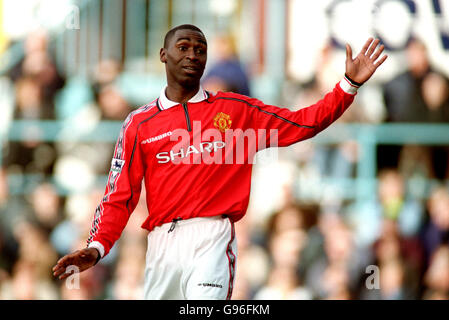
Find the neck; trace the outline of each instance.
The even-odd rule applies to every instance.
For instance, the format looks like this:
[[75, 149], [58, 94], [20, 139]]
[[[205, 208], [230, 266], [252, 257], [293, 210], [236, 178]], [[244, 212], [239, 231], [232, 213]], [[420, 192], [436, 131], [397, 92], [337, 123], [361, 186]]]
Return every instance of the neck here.
[[167, 98], [172, 101], [180, 103], [185, 103], [187, 102], [198, 92], [199, 88], [199, 83], [196, 84], [192, 86], [184, 86], [180, 84], [176, 83], [171, 83], [169, 82], [165, 92]]

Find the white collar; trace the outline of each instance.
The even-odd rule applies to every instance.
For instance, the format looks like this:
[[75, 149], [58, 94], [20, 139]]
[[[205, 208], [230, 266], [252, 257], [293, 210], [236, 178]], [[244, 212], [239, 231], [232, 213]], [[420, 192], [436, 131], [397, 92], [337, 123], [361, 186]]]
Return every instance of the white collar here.
[[[176, 102], [169, 100], [166, 96], [165, 92], [167, 87], [164, 87], [161, 91], [159, 99], [159, 105], [162, 111], [163, 110], [168, 109], [176, 105], [181, 104], [178, 102]], [[206, 91], [200, 86], [198, 92], [187, 102], [191, 103], [195, 103], [200, 102], [208, 98]]]

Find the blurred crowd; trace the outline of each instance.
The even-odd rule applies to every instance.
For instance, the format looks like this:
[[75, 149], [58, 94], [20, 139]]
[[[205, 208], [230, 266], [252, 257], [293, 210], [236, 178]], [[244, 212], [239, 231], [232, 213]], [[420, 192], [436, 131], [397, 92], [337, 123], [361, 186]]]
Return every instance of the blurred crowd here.
[[[275, 205], [264, 205], [263, 197], [252, 196], [247, 216], [236, 224], [239, 254], [233, 299], [449, 299], [449, 189], [445, 182], [449, 177], [448, 148], [425, 146], [379, 146], [377, 194], [374, 201], [361, 204], [339, 198], [339, 193], [323, 195], [317, 191], [335, 192], [321, 185], [317, 188], [310, 182], [325, 178], [354, 178], [359, 155], [356, 140], [334, 145], [317, 145], [309, 141], [297, 144], [280, 153], [279, 167], [284, 166], [289, 173], [285, 183], [280, 185]], [[42, 141], [35, 129], [27, 128], [20, 140], [5, 141], [2, 147], [2, 165], [0, 171], [0, 299], [141, 299], [146, 248], [146, 232], [139, 227], [147, 214], [144, 196], [140, 201], [121, 237], [109, 254], [96, 267], [80, 274], [79, 288], [75, 289], [52, 277], [51, 268], [60, 257], [75, 250], [85, 247], [95, 208], [102, 198], [105, 186], [94, 183], [95, 178], [108, 174], [115, 142], [79, 142], [72, 140]], [[45, 32], [40, 31], [29, 35], [25, 42], [23, 59], [5, 75], [12, 88], [11, 120], [63, 120], [87, 132], [105, 120], [123, 121], [128, 113], [136, 107], [127, 101], [116, 80], [123, 71], [119, 62], [112, 60], [101, 61], [90, 76], [86, 104], [75, 106], [59, 103], [67, 92], [69, 82], [57, 67], [48, 45], [48, 38]], [[381, 93], [378, 104], [368, 102], [370, 88], [362, 88], [353, 106], [338, 121], [342, 123], [429, 122], [447, 123], [449, 119], [449, 83], [447, 78], [430, 66], [424, 44], [413, 38], [406, 49], [408, 70], [378, 87]], [[221, 35], [214, 39], [212, 60], [203, 79], [203, 88], [212, 91], [232, 91], [250, 96], [251, 72], [239, 61], [235, 44], [229, 35]], [[289, 105], [294, 110], [314, 103], [333, 87], [341, 76], [332, 70], [330, 59], [334, 49], [330, 44], [323, 49], [318, 69], [313, 80], [305, 84], [286, 84], [279, 104]], [[428, 196], [418, 196], [410, 190], [409, 180], [417, 178], [438, 181], [428, 191]], [[11, 181], [8, 177], [15, 177], [24, 192], [12, 192]], [[264, 170], [255, 171], [254, 183], [263, 183]], [[266, 212], [257, 211], [263, 205]]]

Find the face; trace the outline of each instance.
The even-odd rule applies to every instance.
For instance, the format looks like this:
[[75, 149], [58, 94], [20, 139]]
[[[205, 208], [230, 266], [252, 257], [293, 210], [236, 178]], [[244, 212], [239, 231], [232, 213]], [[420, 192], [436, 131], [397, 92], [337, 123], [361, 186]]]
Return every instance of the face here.
[[170, 40], [166, 48], [162, 48], [160, 52], [160, 61], [166, 64], [167, 82], [174, 82], [188, 87], [198, 85], [203, 74], [207, 59], [207, 43], [205, 37], [199, 32], [192, 30], [185, 29], [181, 30], [177, 30], [173, 37]]

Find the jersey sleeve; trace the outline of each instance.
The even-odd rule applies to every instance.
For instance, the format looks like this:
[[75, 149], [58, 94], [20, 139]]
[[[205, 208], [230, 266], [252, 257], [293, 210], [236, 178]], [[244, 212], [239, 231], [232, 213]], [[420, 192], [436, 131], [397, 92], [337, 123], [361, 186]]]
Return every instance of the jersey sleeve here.
[[277, 146], [283, 147], [312, 137], [322, 131], [339, 118], [352, 103], [357, 92], [357, 87], [353, 85], [344, 78], [341, 82], [337, 83], [333, 90], [325, 95], [321, 100], [314, 104], [296, 111], [292, 111], [288, 109], [270, 105], [266, 105], [259, 101], [253, 102], [256, 112], [256, 120], [255, 125], [256, 129], [266, 129], [266, 147]]
[[114, 244], [119, 238], [139, 200], [144, 172], [144, 167], [138, 142], [137, 144], [138, 136], [137, 127], [133, 120], [131, 113], [124, 122], [116, 144], [104, 196], [95, 211], [92, 225], [87, 242], [89, 248], [97, 248], [102, 258], [107, 255]]

